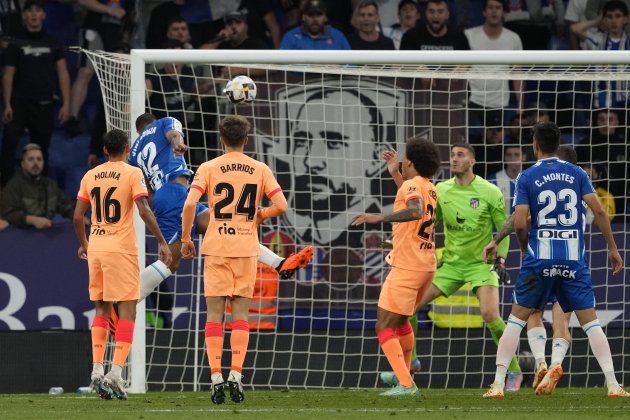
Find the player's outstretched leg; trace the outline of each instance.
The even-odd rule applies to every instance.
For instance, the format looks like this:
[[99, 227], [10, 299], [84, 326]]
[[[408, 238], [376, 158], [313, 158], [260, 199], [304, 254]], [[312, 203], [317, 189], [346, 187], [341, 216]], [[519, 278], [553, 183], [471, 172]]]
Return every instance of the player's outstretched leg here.
[[275, 267], [279, 274], [282, 279], [288, 279], [292, 278], [295, 272], [300, 268], [305, 268], [311, 260], [313, 256], [314, 251], [312, 246], [307, 246], [297, 253], [292, 254], [288, 257], [280, 262], [280, 264]]
[[551, 365], [549, 369], [540, 382], [537, 386], [535, 392], [536, 395], [550, 395], [554, 392], [555, 387], [563, 374], [563, 368], [559, 365]]

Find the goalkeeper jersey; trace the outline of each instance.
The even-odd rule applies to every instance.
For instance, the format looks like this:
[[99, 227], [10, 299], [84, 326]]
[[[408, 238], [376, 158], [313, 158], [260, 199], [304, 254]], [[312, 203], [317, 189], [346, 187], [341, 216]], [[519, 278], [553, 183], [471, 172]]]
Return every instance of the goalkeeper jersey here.
[[[456, 183], [455, 178], [437, 184], [438, 202], [436, 217], [436, 223], [442, 219], [443, 223], [445, 236], [445, 248], [442, 263], [460, 264], [483, 263], [481, 255], [483, 248], [492, 240], [493, 224], [497, 229], [501, 229], [506, 220], [505, 205], [502, 193], [498, 187], [476, 175], [472, 182], [466, 186], [461, 186]], [[498, 254], [502, 256], [507, 255], [510, 239], [506, 238], [498, 245]]]

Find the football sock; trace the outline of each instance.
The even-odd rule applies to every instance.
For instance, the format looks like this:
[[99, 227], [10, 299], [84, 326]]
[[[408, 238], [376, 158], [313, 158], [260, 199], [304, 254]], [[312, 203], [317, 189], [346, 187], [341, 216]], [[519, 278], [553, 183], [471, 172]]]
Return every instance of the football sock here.
[[395, 331], [401, 346], [403, 353], [404, 360], [408, 370], [410, 369], [412, 357], [412, 352], [414, 345], [415, 340], [415, 336], [413, 332], [412, 325], [408, 322], [402, 326], [397, 328]]
[[205, 338], [208, 357], [209, 365], [211, 370], [211, 374], [217, 373], [221, 374], [221, 360], [223, 349], [223, 325], [219, 323], [206, 322], [205, 327]]
[[103, 364], [108, 332], [109, 320], [102, 316], [96, 315], [93, 320], [91, 332], [93, 361], [94, 364]]
[[615, 376], [611, 351], [606, 337], [601, 327], [600, 320], [596, 319], [582, 326], [584, 331], [588, 337], [590, 346], [606, 378], [606, 382], [607, 386], [618, 384]]
[[545, 362], [545, 349], [547, 338], [547, 330], [543, 327], [535, 327], [527, 331], [529, 345], [536, 362], [537, 367], [541, 362]]
[[561, 365], [563, 361], [568, 349], [570, 345], [568, 341], [563, 338], [553, 338], [552, 344], [551, 365]]
[[168, 267], [162, 261], [158, 260], [146, 267], [140, 272], [140, 297], [138, 301], [139, 302], [145, 299], [148, 295], [152, 293], [161, 282], [173, 274]]
[[231, 370], [241, 373], [247, 351], [250, 332], [249, 324], [247, 320], [235, 320], [233, 323], [230, 344], [232, 352], [232, 361]]
[[403, 351], [395, 331], [391, 327], [378, 332], [378, 339], [381, 347], [400, 384], [407, 388], [411, 387], [413, 383], [409, 370], [404, 362]]
[[414, 339], [412, 351], [411, 356], [411, 360], [415, 360], [417, 357], [417, 353], [416, 342], [415, 337], [417, 337], [418, 331], [418, 313], [413, 314], [410, 318], [409, 316], [409, 321], [412, 327]]
[[274, 253], [268, 248], [260, 244], [259, 243], [260, 254], [257, 260], [262, 263], [273, 268], [277, 269], [280, 264], [284, 260]]
[[[498, 346], [499, 341], [503, 334], [505, 329], [506, 329], [506, 325], [502, 318], [499, 317], [493, 321], [486, 324], [492, 335], [494, 341]], [[521, 372], [518, 360], [514, 354], [507, 371], [514, 372]], [[516, 348], [514, 352], [516, 352]]]
[[508, 370], [508, 365], [511, 359], [513, 359], [519, 343], [521, 331], [526, 326], [526, 321], [523, 321], [511, 315], [500, 339], [497, 352], [496, 363], [497, 366], [494, 383], [497, 384], [505, 384], [505, 377]]
[[134, 321], [122, 319], [119, 321], [115, 337], [115, 349], [112, 364], [122, 368], [124, 365], [129, 353], [133, 339]]

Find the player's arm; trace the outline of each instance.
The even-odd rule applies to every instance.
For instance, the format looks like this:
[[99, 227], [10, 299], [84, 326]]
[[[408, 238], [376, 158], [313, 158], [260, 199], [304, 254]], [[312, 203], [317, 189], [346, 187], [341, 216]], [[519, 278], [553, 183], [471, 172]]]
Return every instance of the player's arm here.
[[352, 219], [351, 226], [357, 226], [363, 224], [375, 224], [384, 222], [395, 223], [412, 221], [421, 219], [423, 214], [422, 211], [422, 202], [420, 198], [412, 198], [406, 202], [407, 208], [392, 213], [384, 214], [371, 214], [363, 213], [356, 216]]
[[182, 240], [181, 238], [182, 246], [181, 251], [183, 259], [192, 259], [196, 254], [196, 250], [193, 242], [192, 241], [191, 235], [195, 214], [197, 204], [205, 191], [193, 183], [188, 193], [186, 201], [185, 201], [182, 213]]
[[85, 215], [90, 205], [89, 201], [79, 196], [74, 210], [73, 223], [75, 234], [80, 244], [78, 251], [78, 257], [81, 259], [87, 259], [87, 255], [88, 241], [86, 236], [85, 225], [84, 221]]
[[172, 255], [167, 243], [160, 230], [156, 219], [150, 207], [146, 196], [139, 196], [135, 201], [140, 216], [153, 235], [155, 236], [159, 244], [159, 258], [165, 265], [169, 266], [172, 260]]
[[618, 250], [613, 234], [609, 218], [607, 212], [602, 206], [598, 198], [596, 193], [590, 193], [583, 196], [582, 198], [594, 214], [594, 221], [600, 229], [607, 243], [609, 251], [609, 257], [613, 270], [613, 274], [616, 274], [620, 272], [623, 266], [623, 262]]
[[285, 213], [288, 209], [288, 204], [286, 198], [281, 190], [279, 190], [271, 195], [270, 197], [272, 204], [271, 206], [261, 209], [257, 211], [257, 224], [261, 224], [265, 220], [269, 218], [277, 217]]
[[399, 160], [397, 151], [393, 149], [388, 149], [383, 152], [383, 159], [387, 162], [388, 170], [393, 179], [396, 184], [397, 188], [400, 188], [403, 182], [402, 175], [400, 171]]
[[528, 233], [527, 220], [529, 212], [529, 205], [524, 204], [520, 204], [515, 206], [514, 215], [514, 227], [519, 243], [520, 248], [523, 255], [525, 255], [527, 251], [528, 243]]
[[173, 129], [166, 132], [166, 139], [172, 144], [174, 153], [175, 156], [179, 156], [184, 154], [186, 152], [187, 148], [183, 138], [182, 133], [177, 130]]

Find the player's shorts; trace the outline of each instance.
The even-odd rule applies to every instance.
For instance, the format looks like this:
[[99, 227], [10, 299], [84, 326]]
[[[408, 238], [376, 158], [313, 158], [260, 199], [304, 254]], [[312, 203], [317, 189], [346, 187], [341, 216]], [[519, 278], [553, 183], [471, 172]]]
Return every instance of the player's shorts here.
[[[172, 244], [180, 240], [182, 236], [181, 232], [182, 226], [182, 212], [187, 196], [188, 191], [185, 185], [174, 182], [169, 182], [164, 185], [153, 194], [153, 209], [161, 231], [168, 244]], [[191, 232], [193, 237], [196, 231], [197, 225], [197, 217], [208, 210], [208, 206], [198, 203], [194, 220], [193, 227]]]
[[378, 307], [393, 313], [408, 316], [413, 315], [416, 306], [430, 286], [436, 272], [424, 272], [407, 270], [393, 266], [384, 283], [379, 296]]
[[88, 256], [89, 282], [89, 290], [90, 300], [95, 301], [100, 300], [110, 302], [118, 302], [136, 300], [140, 298], [140, 274], [138, 260], [138, 256], [116, 252], [94, 251], [89, 251]]
[[513, 303], [528, 308], [543, 310], [545, 306], [552, 296], [556, 298], [564, 312], [594, 308], [595, 300], [590, 273], [583, 261], [553, 260], [536, 260], [528, 254], [523, 261], [521, 270], [516, 281], [513, 293]]
[[221, 296], [232, 297], [238, 296], [252, 299], [257, 273], [257, 257], [225, 257], [204, 255], [204, 292], [206, 297], [217, 297]]
[[466, 283], [471, 283], [473, 292], [476, 292], [476, 289], [482, 286], [490, 286], [499, 287], [498, 277], [495, 271], [491, 271], [493, 267], [493, 264], [480, 263], [464, 265], [458, 265], [445, 263], [437, 269], [433, 283], [442, 293], [446, 297], [450, 296], [462, 287]]

